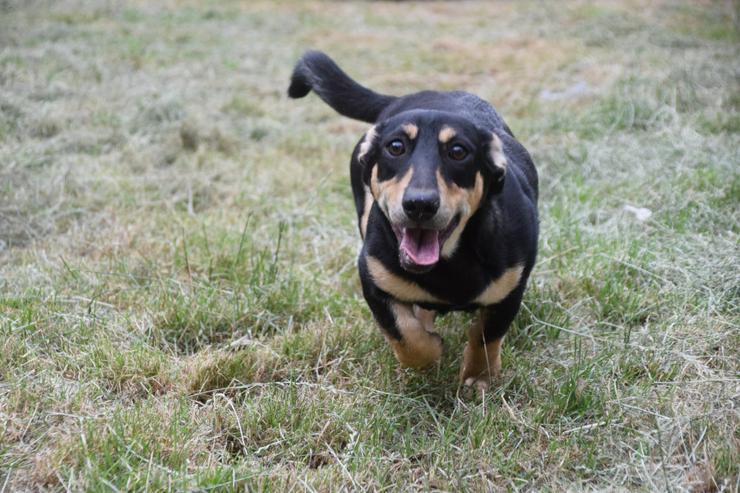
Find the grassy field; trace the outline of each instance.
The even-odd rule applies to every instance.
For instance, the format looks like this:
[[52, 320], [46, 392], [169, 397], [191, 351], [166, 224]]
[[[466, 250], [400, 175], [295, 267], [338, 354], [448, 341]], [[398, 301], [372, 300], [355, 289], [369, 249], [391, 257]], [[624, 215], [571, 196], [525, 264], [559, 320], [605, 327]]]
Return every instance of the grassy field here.
[[[38, 1], [0, 0], [0, 491], [260, 490], [264, 491], [439, 490], [447, 491], [530, 490], [738, 491], [740, 484], [740, 72], [737, 2], [404, 2]], [[469, 315], [455, 313], [440, 320], [447, 351], [439, 365], [423, 374], [399, 369], [362, 299], [354, 263], [359, 241], [349, 185], [349, 152], [368, 126], [339, 117], [315, 97], [291, 102], [285, 95], [292, 64], [309, 47], [326, 50], [355, 78], [384, 93], [399, 94], [427, 88], [470, 90], [494, 103], [532, 154], [540, 171], [541, 252], [521, 312], [505, 343], [502, 380], [484, 396], [469, 395], [456, 382]], [[625, 206], [649, 209], [646, 217]]]

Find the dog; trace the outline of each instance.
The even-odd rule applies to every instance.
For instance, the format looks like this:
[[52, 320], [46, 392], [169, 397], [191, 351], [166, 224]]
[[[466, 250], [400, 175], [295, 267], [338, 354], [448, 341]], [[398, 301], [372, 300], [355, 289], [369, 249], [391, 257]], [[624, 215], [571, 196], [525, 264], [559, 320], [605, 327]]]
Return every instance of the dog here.
[[292, 98], [301, 98], [313, 91], [340, 115], [373, 124], [354, 148], [350, 163], [350, 178], [363, 245], [357, 262], [364, 298], [401, 366], [423, 369], [438, 361], [443, 351], [443, 340], [433, 329], [435, 315], [455, 310], [478, 311], [477, 319], [469, 329], [460, 372], [461, 383], [484, 391], [500, 373], [502, 340], [520, 307], [527, 282], [535, 262], [538, 238], [538, 175], [531, 157], [493, 107], [475, 95], [459, 91], [449, 92], [423, 91], [399, 97], [379, 94], [352, 80], [326, 53], [308, 50], [295, 64], [287, 94]]

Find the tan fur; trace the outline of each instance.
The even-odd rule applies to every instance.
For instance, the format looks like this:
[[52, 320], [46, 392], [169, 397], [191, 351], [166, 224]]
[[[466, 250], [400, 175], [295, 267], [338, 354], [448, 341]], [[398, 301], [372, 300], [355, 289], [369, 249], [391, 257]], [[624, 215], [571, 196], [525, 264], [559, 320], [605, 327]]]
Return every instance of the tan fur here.
[[367, 226], [370, 212], [374, 203], [374, 199], [369, 187], [365, 186], [365, 192], [363, 206], [363, 211], [360, 222], [361, 234], [362, 238], [364, 239], [366, 235]]
[[419, 302], [442, 303], [444, 302], [415, 283], [405, 279], [389, 271], [378, 258], [367, 255], [366, 260], [370, 275], [377, 287], [400, 300], [410, 302]]
[[402, 128], [408, 137], [412, 140], [416, 139], [418, 132], [419, 131], [418, 126], [412, 123], [407, 123], [402, 126]]
[[480, 205], [482, 199], [483, 193], [483, 180], [482, 176], [479, 171], [476, 176], [474, 187], [472, 191], [468, 191], [467, 200], [469, 206], [470, 214], [476, 211]]
[[482, 199], [483, 193], [483, 179], [479, 171], [476, 175], [475, 184], [472, 189], [468, 189], [462, 188], [453, 183], [448, 185], [439, 170], [437, 170], [437, 180], [440, 191], [441, 207], [449, 209], [460, 213], [460, 221], [443, 245], [441, 253], [442, 257], [449, 258], [454, 252], [457, 247], [457, 244], [467, 222], [472, 215], [478, 208]]
[[370, 185], [371, 192], [375, 200], [377, 201], [380, 194], [380, 186], [378, 178], [378, 167], [376, 163], [371, 170], [371, 174]]
[[447, 143], [456, 136], [456, 131], [452, 128], [448, 126], [444, 126], [441, 130], [438, 135], [438, 139], [440, 143], [446, 144]]
[[481, 342], [484, 320], [482, 312], [468, 332], [468, 341], [464, 349], [463, 358], [460, 375], [460, 382], [468, 386], [473, 386], [480, 390], [485, 390], [492, 379], [500, 376], [501, 368], [501, 349], [503, 338], [493, 341], [489, 341], [483, 346]]
[[387, 338], [399, 363], [407, 367], [421, 369], [429, 366], [438, 360], [441, 356], [443, 347], [441, 337], [434, 333], [427, 331], [421, 321], [415, 317], [410, 305], [401, 303], [391, 302], [391, 309], [402, 337], [400, 341], [387, 336]]
[[378, 176], [378, 169], [376, 164], [371, 171], [370, 189], [380, 208], [393, 223], [395, 218], [404, 217], [402, 202], [404, 192], [413, 175], [413, 166], [410, 166], [406, 174], [401, 177], [395, 177], [389, 180], [379, 181]]
[[476, 297], [475, 302], [482, 305], [490, 305], [498, 303], [508, 296], [514, 288], [518, 285], [524, 268], [522, 264], [508, 269], [500, 276], [496, 279], [490, 282], [483, 292]]
[[377, 137], [376, 127], [372, 126], [367, 132], [362, 142], [361, 142], [357, 157], [358, 161], [363, 161], [366, 155], [369, 151], [375, 138]]
[[427, 331], [433, 331], [435, 316], [436, 318], [436, 311], [424, 309], [417, 305], [414, 305], [413, 310], [414, 316], [419, 319], [422, 324]]
[[494, 165], [501, 169], [505, 173], [507, 165], [507, 160], [505, 155], [503, 151], [503, 145], [499, 137], [494, 133], [492, 133], [492, 137], [491, 154]]

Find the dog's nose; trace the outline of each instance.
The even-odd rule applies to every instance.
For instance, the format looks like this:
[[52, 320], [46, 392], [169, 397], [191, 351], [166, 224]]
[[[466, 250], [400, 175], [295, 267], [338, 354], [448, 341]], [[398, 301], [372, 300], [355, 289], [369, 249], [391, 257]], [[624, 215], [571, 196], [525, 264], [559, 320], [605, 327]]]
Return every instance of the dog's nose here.
[[438, 192], [434, 190], [408, 189], [404, 194], [402, 205], [405, 213], [411, 220], [421, 222], [432, 218], [436, 213], [440, 204], [440, 198]]

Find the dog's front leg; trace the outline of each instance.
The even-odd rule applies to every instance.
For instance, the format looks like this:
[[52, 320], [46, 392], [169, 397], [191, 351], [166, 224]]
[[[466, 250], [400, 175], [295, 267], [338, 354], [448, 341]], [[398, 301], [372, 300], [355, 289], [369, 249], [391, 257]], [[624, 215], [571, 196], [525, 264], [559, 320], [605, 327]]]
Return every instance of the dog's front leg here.
[[428, 331], [425, 327], [424, 321], [415, 316], [411, 305], [394, 301], [390, 301], [388, 305], [392, 313], [395, 324], [395, 331], [383, 330], [386, 338], [391, 346], [396, 357], [403, 366], [419, 369], [425, 368], [436, 362], [441, 356], [443, 349], [442, 339], [437, 333]]
[[479, 391], [487, 389], [492, 378], [496, 378], [500, 375], [501, 367], [501, 348], [503, 340], [503, 335], [493, 340], [485, 340], [485, 323], [488, 316], [488, 308], [482, 308], [479, 313], [477, 319], [468, 331], [468, 341], [465, 346], [463, 354], [463, 361], [460, 376], [461, 383], [467, 386], [474, 387]]
[[492, 379], [500, 377], [501, 369], [501, 349], [504, 336], [519, 309], [522, 297], [523, 287], [519, 287], [511, 293], [508, 297], [498, 304], [481, 308], [476, 321], [470, 328], [468, 332], [468, 341], [464, 349], [460, 380], [464, 385], [474, 387], [480, 391], [487, 389]]
[[421, 319], [416, 317], [412, 305], [395, 300], [386, 293], [378, 289], [368, 278], [364, 278], [362, 282], [364, 296], [372, 312], [386, 339], [389, 343], [397, 359], [402, 366], [419, 369], [430, 366], [440, 358], [443, 348], [442, 338], [437, 334], [428, 330], [433, 319], [433, 312], [425, 311]]
[[413, 305], [413, 313], [416, 318], [420, 321], [425, 329], [429, 332], [433, 332], [434, 326], [434, 321], [436, 317], [436, 311], [422, 308], [418, 305]]

